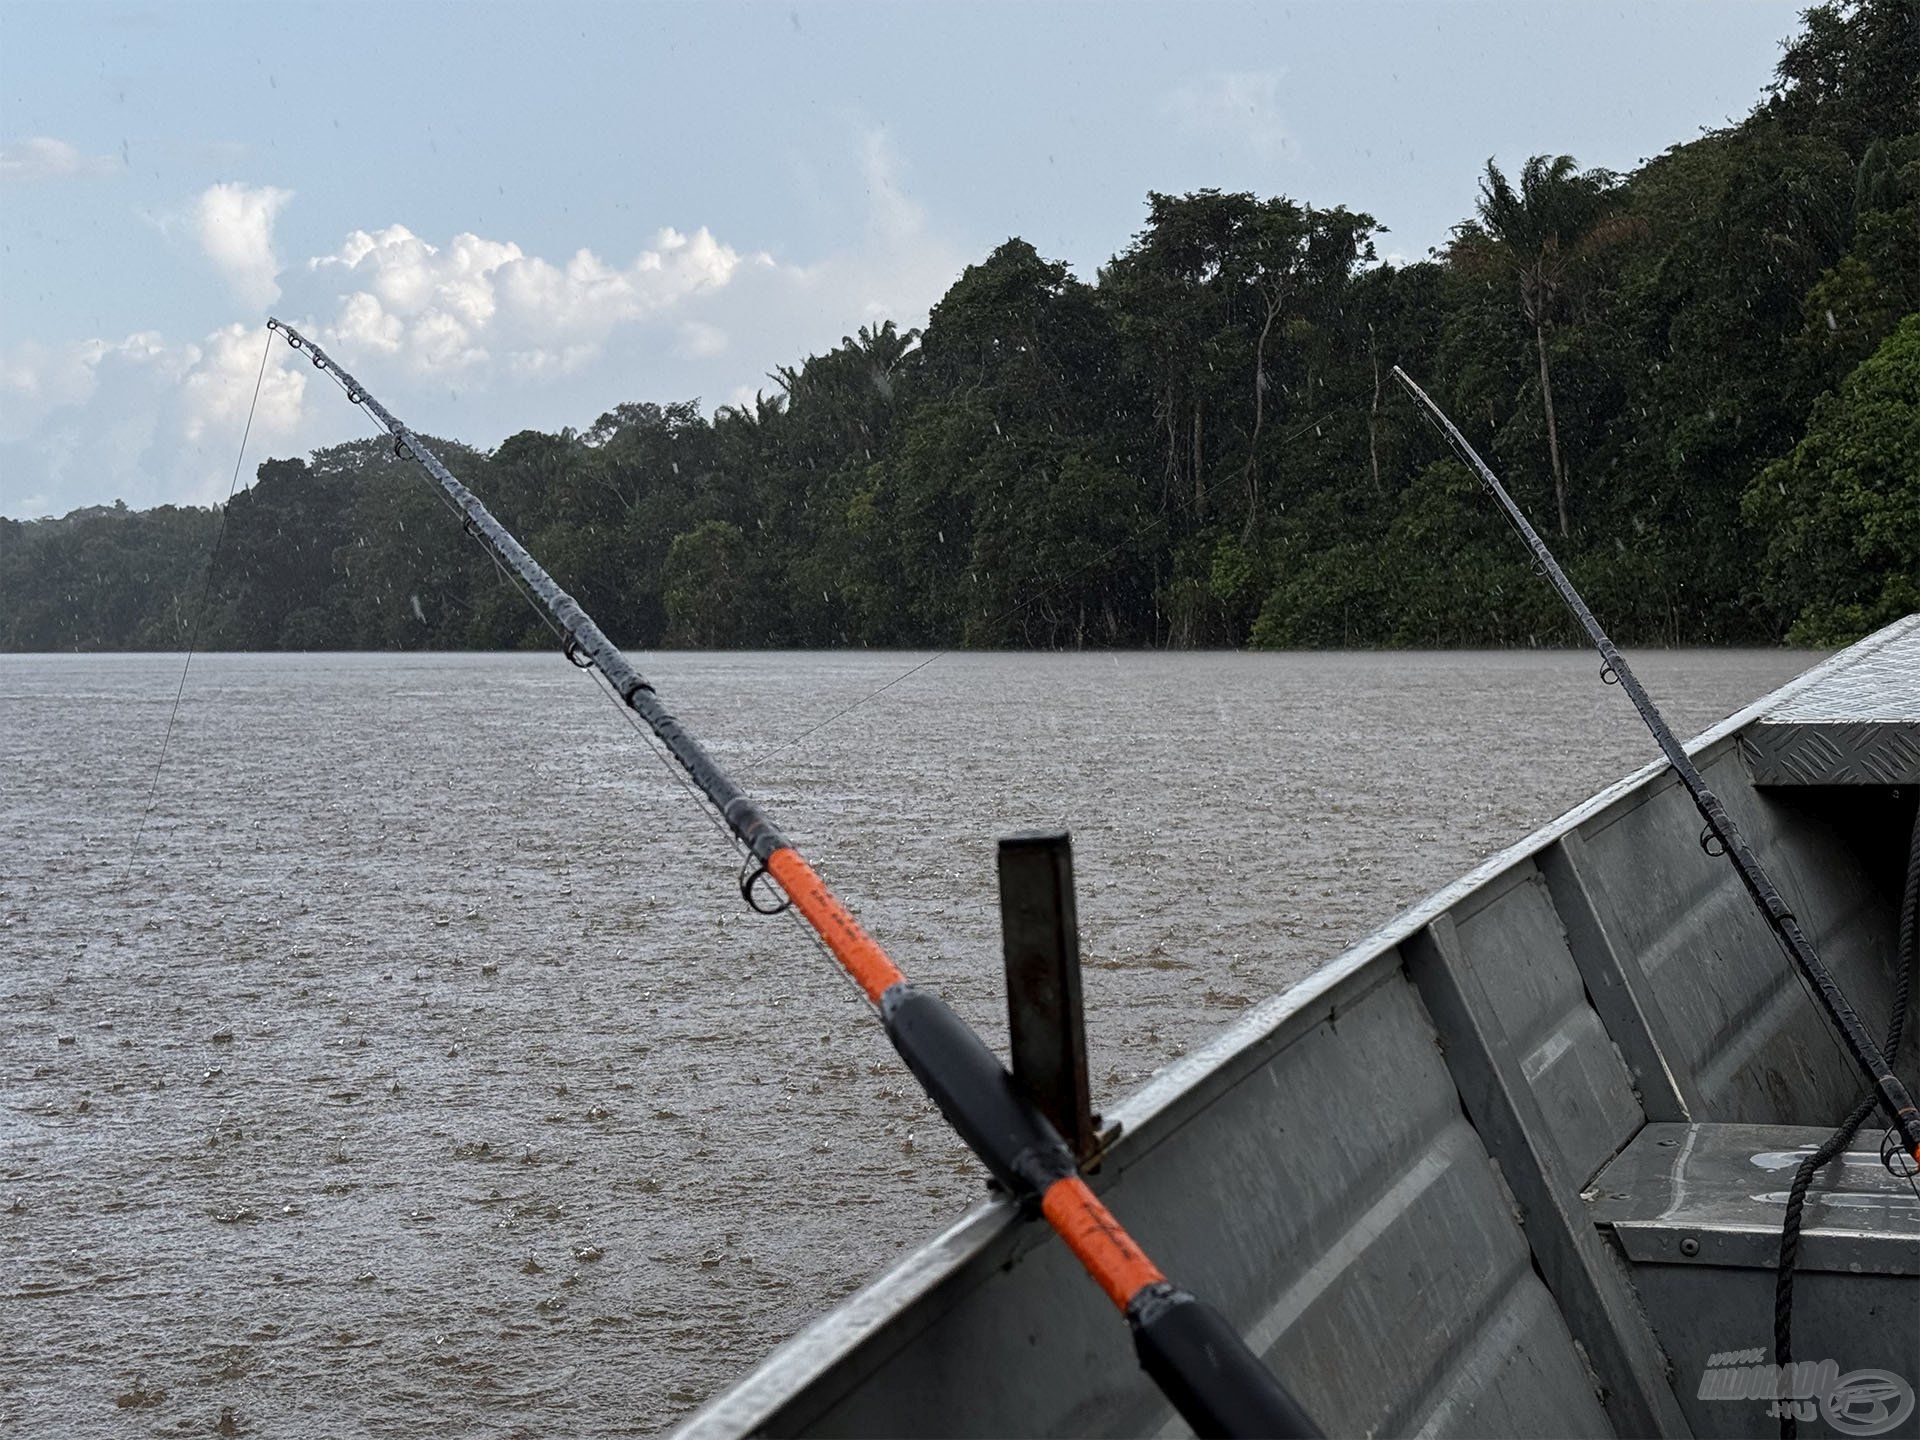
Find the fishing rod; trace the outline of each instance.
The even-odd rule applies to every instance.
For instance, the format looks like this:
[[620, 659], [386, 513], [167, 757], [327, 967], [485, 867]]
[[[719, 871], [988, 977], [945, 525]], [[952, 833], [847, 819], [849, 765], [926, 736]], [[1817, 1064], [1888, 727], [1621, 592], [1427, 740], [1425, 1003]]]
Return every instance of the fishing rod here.
[[1810, 986], [1820, 1006], [1898, 1130], [1903, 1147], [1920, 1163], [1920, 1110], [1832, 976], [1723, 805], [1707, 784], [1651, 699], [1539, 535], [1496, 476], [1433, 399], [1396, 364], [1393, 373], [1456, 452], [1480, 477], [1600, 654], [1602, 682], [1622, 686], [1705, 820], [1699, 843], [1710, 856], [1726, 855], [1791, 963]]
[[[1040, 1212], [1126, 1318], [1141, 1365], [1187, 1422], [1202, 1436], [1317, 1437], [1321, 1432], [1219, 1312], [1171, 1283], [1090, 1189], [1069, 1146], [1028, 1093], [965, 1021], [933, 993], [914, 987], [768, 817], [664, 706], [657, 693], [579, 605], [421, 440], [312, 340], [276, 318], [267, 325], [334, 379], [393, 439], [395, 456], [416, 460], [463, 516], [463, 527], [522, 583], [562, 636], [565, 656], [580, 668], [598, 670], [621, 702], [649, 727], [759, 867], [741, 875], [741, 896], [761, 914], [796, 908], [876, 1010], [891, 1043], [943, 1115], [1026, 1215]], [[769, 875], [788, 898], [777, 905], [762, 905], [754, 887]]]

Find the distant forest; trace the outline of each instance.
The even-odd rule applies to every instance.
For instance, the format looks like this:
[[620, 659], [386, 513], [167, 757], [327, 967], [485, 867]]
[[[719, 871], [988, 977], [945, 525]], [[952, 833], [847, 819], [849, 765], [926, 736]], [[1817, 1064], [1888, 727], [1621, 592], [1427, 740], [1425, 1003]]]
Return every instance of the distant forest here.
[[[1505, 175], [1489, 162], [1473, 212], [1428, 262], [1379, 264], [1369, 215], [1242, 193], [1150, 194], [1143, 231], [1088, 284], [1015, 238], [964, 271], [917, 333], [882, 324], [777, 374], [757, 405], [703, 415], [695, 402], [623, 404], [582, 431], [520, 432], [486, 455], [449, 441], [441, 454], [620, 642], [638, 646], [1363, 646], [1563, 643], [1572, 633], [1495, 510], [1391, 383], [1395, 362], [1421, 380], [1497, 467], [1617, 636], [1637, 643], [1833, 642], [1920, 606], [1920, 10], [1909, 0], [1846, 0], [1809, 9], [1752, 114], [1619, 175], [1546, 154]], [[267, 462], [230, 507], [201, 641], [229, 648], [506, 648], [549, 643], [548, 634], [446, 511], [419, 470], [370, 441]], [[185, 642], [219, 515], [204, 509], [97, 507], [54, 520], [0, 523], [0, 647], [21, 650], [176, 648]]]

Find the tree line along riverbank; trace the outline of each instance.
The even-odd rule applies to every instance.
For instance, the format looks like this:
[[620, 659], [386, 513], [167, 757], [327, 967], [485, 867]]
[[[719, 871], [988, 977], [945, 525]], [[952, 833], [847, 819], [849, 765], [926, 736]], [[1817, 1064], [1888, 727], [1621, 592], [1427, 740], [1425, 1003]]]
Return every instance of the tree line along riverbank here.
[[[486, 454], [448, 441], [444, 457], [620, 642], [640, 646], [1344, 646], [1562, 643], [1572, 632], [1493, 508], [1389, 382], [1396, 362], [1423, 382], [1501, 472], [1614, 633], [1636, 643], [1836, 642], [1920, 606], [1920, 12], [1902, 0], [1847, 0], [1810, 9], [1750, 115], [1618, 174], [1547, 152], [1506, 174], [1490, 162], [1450, 243], [1423, 262], [1381, 263], [1381, 228], [1363, 211], [1246, 193], [1150, 194], [1141, 232], [1090, 280], [1012, 238], [963, 272], [917, 332], [882, 323], [774, 374], [756, 404], [704, 413], [696, 402], [623, 404], [580, 431], [520, 432]], [[229, 508], [200, 641], [226, 648], [507, 648], [548, 642], [546, 632], [405, 463], [370, 441], [267, 462]], [[16, 650], [176, 648], [186, 641], [218, 515], [203, 508], [111, 506], [30, 522], [0, 519], [0, 647]]]

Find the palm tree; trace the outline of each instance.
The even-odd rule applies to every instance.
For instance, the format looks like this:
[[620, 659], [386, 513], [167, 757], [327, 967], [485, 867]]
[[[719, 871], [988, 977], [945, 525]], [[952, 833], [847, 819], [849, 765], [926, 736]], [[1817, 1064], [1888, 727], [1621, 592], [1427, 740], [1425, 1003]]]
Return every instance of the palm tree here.
[[1517, 191], [1489, 158], [1476, 211], [1486, 234], [1517, 276], [1523, 316], [1534, 329], [1560, 536], [1569, 534], [1565, 471], [1560, 450], [1546, 339], [1578, 258], [1605, 232], [1601, 224], [1611, 206], [1613, 175], [1600, 169], [1581, 174], [1572, 156], [1533, 156], [1523, 165]]

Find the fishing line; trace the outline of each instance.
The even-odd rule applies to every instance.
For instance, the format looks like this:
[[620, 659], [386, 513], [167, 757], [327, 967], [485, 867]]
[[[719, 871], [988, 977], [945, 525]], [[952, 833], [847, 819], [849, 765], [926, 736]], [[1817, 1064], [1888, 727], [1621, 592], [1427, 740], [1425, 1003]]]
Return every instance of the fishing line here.
[[[437, 504], [460, 522], [462, 530], [479, 545], [481, 551], [508, 585], [525, 600], [536, 616], [557, 639], [566, 640], [565, 632], [545, 611], [517, 577], [473, 532], [465, 516], [428, 476], [415, 469], [408, 469], [407, 473], [420, 481]], [[404, 444], [373, 415], [364, 408], [364, 393], [344, 383], [331, 367], [317, 365], [383, 438], [391, 438], [395, 442], [393, 458], [399, 460], [411, 458], [410, 454], [403, 455]]]
[[[808, 739], [938, 661], [957, 652], [960, 647], [950, 646], [920, 661], [873, 690], [805, 730], [745, 759], [740, 772], [749, 774], [764, 761]], [[1174, 516], [1188, 513], [1188, 506], [1171, 511], [1163, 511], [1145, 521], [1105, 551], [987, 620], [988, 627], [1000, 624], [1107, 561]], [[1278, 441], [1281, 450], [1332, 418], [1336, 411], [1332, 409]], [[1229, 482], [1224, 476], [1202, 490], [1201, 499], [1210, 498], [1215, 490]]]
[[[692, 799], [699, 812], [737, 855], [750, 857], [750, 852], [713, 808], [708, 798], [690, 780], [661, 746], [657, 737], [643, 725], [597, 666], [575, 666], [586, 669], [597, 686], [612, 699], [625, 722], [678, 787]], [[462, 531], [472, 539], [510, 589], [520, 597], [554, 636], [566, 643], [569, 638], [522, 581], [474, 531], [464, 514], [425, 473], [410, 468], [409, 472], [423, 483], [438, 504], [461, 523]], [[774, 913], [785, 914], [805, 939], [829, 962], [828, 969], [850, 988], [863, 1007], [871, 1009], [871, 1002], [816, 932], [791, 907], [790, 897]], [[320, 366], [323, 372], [384, 438], [393, 434], [363, 406], [364, 393], [349, 386], [330, 367]], [[740, 884], [744, 897], [753, 881], [779, 884], [764, 868]], [[402, 444], [396, 437], [395, 459], [414, 457], [401, 455]], [[758, 908], [748, 896], [749, 905]]]
[[241, 473], [266, 366], [271, 351], [273, 332], [269, 327], [226, 499], [221, 508], [213, 543], [210, 548], [199, 603], [190, 626], [188, 646], [159, 753], [150, 780], [145, 805], [129, 848], [121, 879], [122, 887], [126, 884], [155, 801], [160, 776], [176, 724], [210, 592], [228, 515]]
[[[656, 738], [639, 722], [598, 668], [584, 665], [596, 684], [612, 698], [631, 729], [640, 737], [649, 752], [659, 760], [675, 783], [694, 799], [702, 816], [738, 851], [744, 848], [711, 808], [710, 803], [659, 748]], [[425, 474], [410, 466], [408, 472], [421, 481], [437, 503], [460, 521], [462, 530], [475, 542], [503, 580], [528, 606], [554, 636], [566, 642], [567, 634], [501, 559], [476, 535], [458, 507]], [[316, 365], [380, 433], [395, 440], [395, 459], [402, 459], [403, 442], [363, 406], [364, 392], [346, 384], [330, 366]]]
[[649, 753], [658, 758], [676, 784], [696, 802], [699, 812], [737, 853], [746, 854], [745, 848], [740, 841], [726, 826], [724, 821], [713, 809], [710, 802], [674, 764], [670, 756], [660, 749], [656, 738], [639, 721], [621, 699], [618, 693], [596, 667], [585, 667], [593, 681], [613, 700], [631, 729], [641, 738]]
[[[708, 797], [695, 786], [662, 748], [656, 736], [642, 724], [597, 667], [585, 667], [595, 682], [614, 702], [629, 726], [667, 771], [676, 784], [692, 798], [699, 812], [720, 834], [737, 855], [752, 863], [751, 852], [715, 811]], [[784, 914], [828, 963], [828, 969], [850, 988], [864, 1009], [873, 1009], [872, 1003], [854, 979], [839, 963], [821, 938], [792, 907], [789, 896], [776, 912], [763, 911], [751, 898], [748, 887], [759, 879], [777, 887], [778, 881], [762, 867], [750, 880], [743, 864], [740, 888], [750, 907], [762, 913]], [[515, 588], [532, 603], [537, 603], [516, 583]]]

